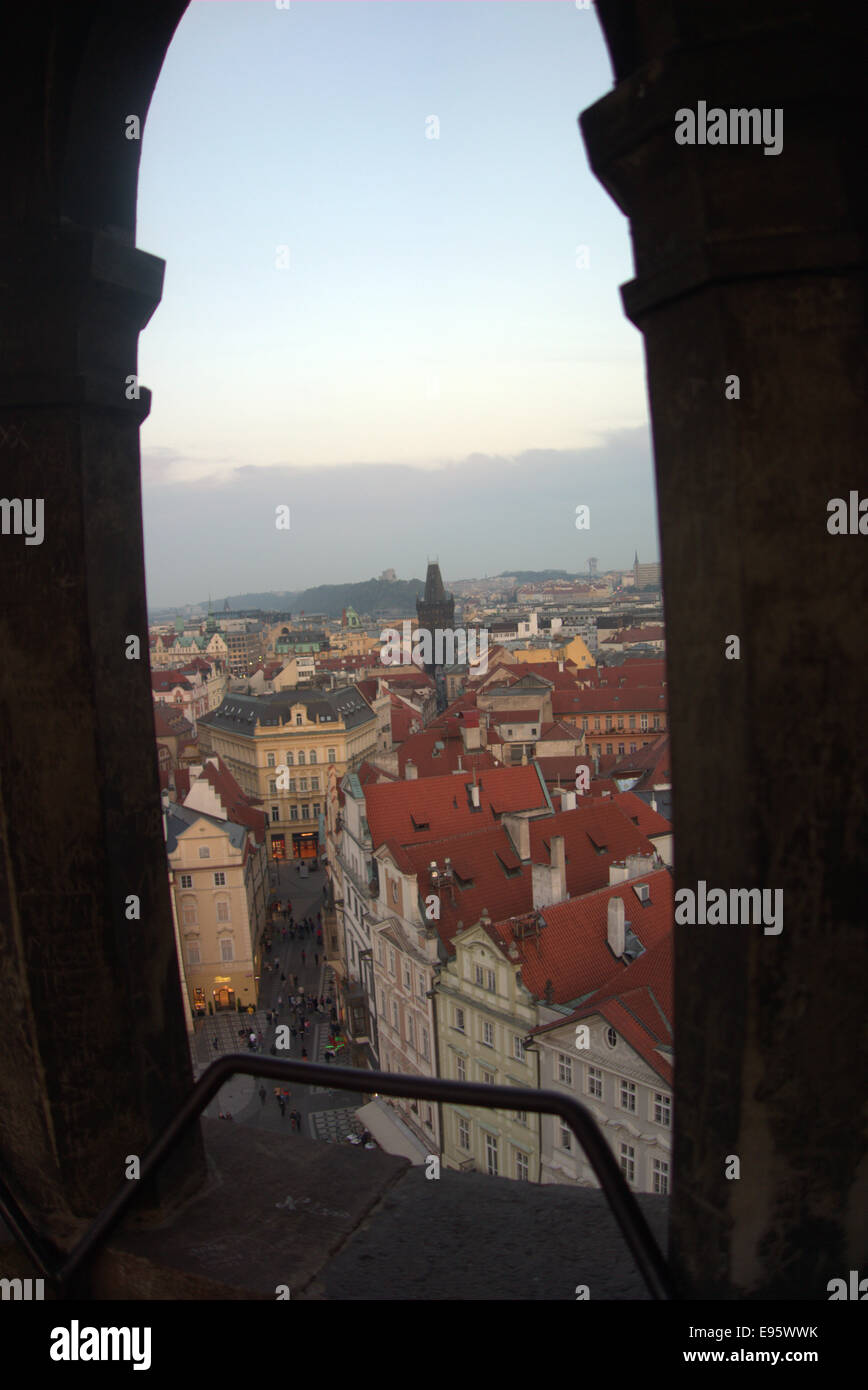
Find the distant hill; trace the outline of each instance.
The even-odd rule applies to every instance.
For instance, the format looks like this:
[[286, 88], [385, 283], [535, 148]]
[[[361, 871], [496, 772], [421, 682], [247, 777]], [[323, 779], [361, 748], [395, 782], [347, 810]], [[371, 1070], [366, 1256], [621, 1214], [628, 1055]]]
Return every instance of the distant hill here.
[[[424, 581], [417, 579], [402, 581], [371, 580], [337, 585], [322, 585], [299, 592], [281, 591], [253, 592], [231, 595], [212, 601], [211, 608], [218, 621], [226, 603], [232, 611], [260, 610], [291, 611], [294, 617], [301, 613], [322, 613], [333, 618], [339, 618], [344, 608], [352, 607], [360, 614], [373, 614], [381, 610], [415, 613], [415, 597], [424, 592]], [[174, 618], [175, 609], [154, 609], [151, 616], [159, 622], [164, 614]]]

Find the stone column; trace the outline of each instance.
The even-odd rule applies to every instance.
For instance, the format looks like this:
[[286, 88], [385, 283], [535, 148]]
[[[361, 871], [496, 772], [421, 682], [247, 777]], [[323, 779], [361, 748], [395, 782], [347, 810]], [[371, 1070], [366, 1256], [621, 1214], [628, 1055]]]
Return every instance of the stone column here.
[[[761, 926], [676, 926], [676, 1063], [671, 1257], [686, 1297], [825, 1299], [827, 1281], [865, 1262], [868, 1207], [861, 1113], [868, 1044], [864, 1002], [868, 955], [864, 895], [868, 815], [868, 749], [862, 733], [866, 687], [867, 537], [829, 535], [827, 503], [861, 486], [866, 495], [865, 216], [866, 48], [857, 13], [813, 3], [640, 4], [601, 0], [598, 7], [615, 68], [617, 87], [580, 118], [593, 171], [630, 220], [637, 277], [622, 289], [625, 311], [645, 336], [665, 588], [673, 768], [676, 887], [783, 889], [783, 931], [767, 936]], [[774, 156], [756, 145], [678, 145], [675, 112], [708, 107], [783, 109], [783, 149]], [[729, 636], [740, 638], [740, 659], [724, 656]], [[725, 1176], [730, 1155], [740, 1160], [740, 1178]]]
[[[0, 1166], [16, 1197], [44, 1233], [66, 1244], [124, 1181], [127, 1156], [143, 1152], [192, 1084], [175, 949], [162, 828], [150, 685], [142, 535], [138, 430], [151, 398], [136, 382], [138, 336], [160, 300], [164, 263], [132, 246], [139, 144], [124, 139], [126, 113], [144, 114], [165, 48], [183, 7], [158, 1], [145, 16], [135, 8], [84, 3], [73, 12], [27, 11], [4, 82], [3, 212], [0, 221], [0, 471], [5, 500], [0, 541], [0, 1011], [5, 1033], [0, 1064]], [[160, 1212], [198, 1186], [204, 1169], [198, 1133], [168, 1164], [147, 1197]]]

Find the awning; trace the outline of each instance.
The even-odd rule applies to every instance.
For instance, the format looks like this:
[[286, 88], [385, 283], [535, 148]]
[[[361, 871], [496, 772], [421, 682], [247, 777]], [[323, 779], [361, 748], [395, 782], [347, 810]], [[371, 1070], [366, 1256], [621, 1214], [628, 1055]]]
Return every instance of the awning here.
[[377, 1099], [360, 1108], [356, 1113], [357, 1118], [383, 1150], [389, 1153], [407, 1158], [416, 1166], [422, 1166], [431, 1152], [412, 1132], [409, 1128], [383, 1100]]

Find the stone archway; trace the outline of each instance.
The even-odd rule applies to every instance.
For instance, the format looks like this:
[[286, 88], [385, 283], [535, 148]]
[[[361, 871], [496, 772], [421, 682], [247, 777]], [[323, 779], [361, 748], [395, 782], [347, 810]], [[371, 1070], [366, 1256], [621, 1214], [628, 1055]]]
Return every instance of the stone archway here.
[[[865, 439], [865, 47], [855, 6], [756, 0], [598, 0], [617, 85], [581, 121], [593, 169], [631, 221], [638, 277], [623, 291], [626, 310], [645, 335], [666, 588], [679, 885], [785, 887], [787, 924], [777, 940], [696, 927], [678, 935], [673, 1259], [690, 1296], [822, 1297], [821, 1286], [865, 1252], [857, 1198], [862, 1152], [849, 1080], [866, 1066], [862, 998], [868, 945], [861, 906], [868, 770], [861, 730], [866, 650], [853, 616], [865, 610], [866, 570], [859, 537], [828, 537], [826, 501], [857, 486]], [[45, 499], [44, 543], [4, 535], [0, 555], [5, 637], [0, 683], [3, 856], [0, 997], [8, 1038], [0, 1078], [1, 1162], [30, 1211], [61, 1240], [116, 1187], [124, 1155], [146, 1144], [190, 1083], [166, 876], [155, 759], [128, 759], [130, 727], [152, 738], [141, 524], [138, 427], [150, 404], [135, 378], [138, 335], [161, 298], [163, 262], [134, 248], [138, 143], [126, 138], [128, 115], [143, 117], [184, 0], [152, 0], [144, 7], [86, 0], [22, 10], [3, 92], [2, 185], [7, 194], [0, 227], [0, 468], [9, 497]], [[685, 151], [671, 138], [673, 110], [706, 97], [722, 104], [782, 106], [788, 115], [783, 154], [756, 162], [757, 150]], [[163, 1199], [199, 1182], [202, 1153], [194, 1140], [164, 1173]], [[727, 634], [742, 635], [741, 661], [722, 658]], [[742, 1180], [724, 1185], [724, 1161], [741, 1156]], [[144, 904], [139, 921], [124, 916], [131, 893]], [[724, 378], [737, 374], [739, 401], [725, 399]], [[127, 660], [128, 636], [142, 636], [139, 659]]]

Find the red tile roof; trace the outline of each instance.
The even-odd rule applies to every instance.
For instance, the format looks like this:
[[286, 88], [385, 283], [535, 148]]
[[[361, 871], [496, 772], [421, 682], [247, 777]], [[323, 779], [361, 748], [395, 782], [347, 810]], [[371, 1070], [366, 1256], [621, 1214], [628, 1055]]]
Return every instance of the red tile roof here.
[[[544, 997], [547, 983], [551, 980], [554, 1003], [563, 1004], [580, 999], [612, 981], [626, 976], [630, 964], [616, 958], [608, 946], [608, 903], [614, 896], [624, 900], [626, 921], [647, 952], [672, 933], [674, 916], [672, 879], [664, 868], [651, 874], [543, 909], [540, 915], [545, 923], [538, 935], [523, 939], [517, 932], [515, 923], [507, 920], [493, 922], [486, 931], [508, 956], [521, 966], [522, 982], [539, 998]], [[641, 904], [634, 890], [637, 883], [646, 883], [651, 890], [648, 904]], [[516, 953], [509, 955], [509, 947], [514, 941]], [[542, 1027], [562, 1026], [564, 1019], [555, 1024]]]
[[643, 835], [650, 836], [670, 833], [672, 829], [671, 823], [633, 792], [633, 791], [618, 793], [612, 797], [612, 803], [637, 826]]
[[252, 804], [252, 799], [245, 794], [219, 755], [215, 756], [216, 765], [210, 759], [204, 763], [201, 779], [207, 781], [214, 790], [232, 822], [246, 826], [254, 831], [256, 840], [261, 843], [265, 837], [266, 818], [263, 812], [255, 809]]
[[655, 855], [655, 847], [650, 841], [612, 801], [584, 797], [579, 800], [576, 808], [530, 822], [531, 860], [538, 864], [549, 864], [551, 841], [556, 835], [564, 838], [566, 884], [568, 896], [573, 897], [604, 887], [609, 882], [609, 865], [623, 861], [628, 854]]
[[532, 1033], [539, 1034], [565, 1028], [572, 1032], [577, 1022], [597, 1015], [603, 1017], [670, 1086], [674, 1082], [672, 1056], [658, 1051], [662, 1047], [672, 1049], [674, 1033], [673, 934], [671, 930], [624, 969], [619, 971], [566, 1018], [533, 1029]]
[[531, 765], [524, 767], [494, 767], [478, 775], [480, 808], [471, 808], [469, 789], [475, 780], [472, 774], [450, 774], [368, 787], [366, 793], [366, 815], [375, 848], [390, 838], [405, 846], [473, 830], [495, 822], [498, 816], [512, 811], [548, 809], [547, 797], [535, 768]]
[[539, 708], [522, 708], [515, 710], [490, 710], [488, 714], [491, 725], [519, 725], [523, 724], [540, 725], [541, 719]]
[[[456, 931], [476, 924], [485, 909], [493, 916], [506, 916], [528, 911], [533, 901], [532, 866], [516, 861], [508, 835], [502, 825], [490, 824], [482, 829], [429, 841], [422, 845], [405, 846], [403, 852], [411, 867], [402, 871], [416, 873], [419, 892], [423, 900], [432, 893], [439, 897], [440, 917], [435, 922], [440, 938], [449, 949]], [[429, 864], [434, 859], [442, 870], [446, 857], [452, 860], [453, 882], [450, 886], [431, 887]]]
[[[480, 772], [498, 765], [492, 755], [485, 750], [465, 751], [463, 740], [459, 734], [450, 731], [450, 723], [454, 731], [458, 729], [457, 721], [452, 720], [447, 722], [447, 728], [433, 726], [409, 736], [398, 751], [398, 766], [401, 777], [406, 776], [406, 764], [409, 759], [415, 764], [418, 778], [425, 778], [463, 771], [470, 772], [474, 770]], [[443, 744], [442, 748], [436, 750], [436, 744]]]

